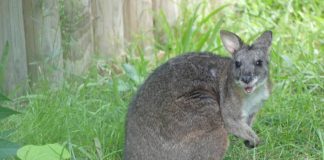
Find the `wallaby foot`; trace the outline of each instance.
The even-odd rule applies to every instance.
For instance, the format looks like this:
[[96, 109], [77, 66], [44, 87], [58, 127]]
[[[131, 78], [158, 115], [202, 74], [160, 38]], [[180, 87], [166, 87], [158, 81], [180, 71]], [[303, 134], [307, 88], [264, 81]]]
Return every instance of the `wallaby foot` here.
[[260, 142], [258, 143], [251, 143], [250, 141], [246, 140], [245, 139], [244, 143], [246, 147], [250, 148], [254, 148], [260, 144]]
[[245, 136], [241, 138], [245, 139], [244, 144], [249, 148], [253, 148], [259, 145], [260, 144], [260, 140], [253, 130], [251, 129], [247, 129], [246, 131], [249, 136], [243, 135], [241, 136]]
[[260, 142], [259, 138], [249, 125], [242, 121], [236, 121], [227, 119], [225, 125], [226, 129], [231, 133], [238, 137], [243, 139], [246, 146], [250, 148], [256, 147]]

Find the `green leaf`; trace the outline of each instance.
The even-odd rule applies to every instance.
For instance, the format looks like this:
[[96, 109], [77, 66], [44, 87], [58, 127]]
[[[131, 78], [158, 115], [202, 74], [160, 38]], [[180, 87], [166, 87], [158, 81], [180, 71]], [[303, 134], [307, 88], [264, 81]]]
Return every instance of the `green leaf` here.
[[137, 71], [133, 65], [129, 64], [123, 64], [123, 67], [128, 77], [133, 80], [136, 84], [139, 84], [141, 80], [141, 79]]
[[215, 15], [225, 8], [226, 7], [230, 5], [228, 4], [224, 4], [226, 5], [221, 5], [221, 6], [214, 10], [210, 13], [203, 19], [199, 22], [198, 26], [200, 26], [205, 23]]
[[173, 32], [171, 25], [168, 23], [167, 18], [164, 12], [161, 11], [159, 15], [160, 15], [160, 23], [163, 30], [167, 36], [168, 40], [170, 44], [174, 44], [173, 40], [176, 39], [174, 34], [174, 30]]
[[6, 101], [10, 101], [10, 99], [5, 96], [4, 95], [0, 93], [0, 102]]
[[0, 159], [4, 159], [12, 156], [15, 156], [18, 149], [19, 149], [19, 145], [9, 141], [2, 139], [0, 139]]
[[0, 120], [5, 118], [9, 116], [14, 114], [18, 114], [19, 112], [13, 110], [8, 108], [2, 107], [0, 105]]
[[32, 145], [27, 145], [21, 148], [17, 151], [17, 156], [22, 160], [55, 160], [70, 159], [71, 156], [69, 152], [62, 146], [56, 143], [57, 144], [48, 144], [40, 146]]
[[122, 80], [118, 80], [118, 91], [121, 92], [128, 91], [130, 88], [130, 86]]
[[5, 139], [6, 138], [15, 131], [13, 130], [4, 130], [6, 131], [1, 131], [0, 134], [0, 139], [3, 138]]

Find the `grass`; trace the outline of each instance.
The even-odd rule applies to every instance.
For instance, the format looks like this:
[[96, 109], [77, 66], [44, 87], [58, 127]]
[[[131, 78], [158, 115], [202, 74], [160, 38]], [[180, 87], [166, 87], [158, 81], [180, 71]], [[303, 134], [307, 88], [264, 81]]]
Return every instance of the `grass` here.
[[[65, 144], [74, 159], [122, 159], [124, 135], [124, 124], [128, 103], [138, 87], [153, 69], [170, 58], [187, 51], [212, 51], [218, 54], [228, 54], [222, 47], [219, 37], [219, 29], [226, 29], [236, 33], [249, 42], [265, 30], [273, 30], [274, 36], [271, 57], [271, 75], [274, 86], [272, 95], [258, 115], [254, 128], [262, 140], [262, 145], [254, 149], [248, 149], [243, 145], [242, 140], [232, 137], [225, 160], [238, 159], [324, 159], [324, 108], [323, 104], [324, 82], [324, 57], [323, 53], [324, 33], [324, 21], [323, 17], [324, 1], [318, 0], [311, 0], [306, 2], [289, 0], [279, 1], [245, 0], [237, 3], [230, 3], [217, 10], [209, 11], [207, 3], [203, 3], [193, 8], [183, 7], [182, 11], [185, 16], [180, 18], [178, 24], [173, 27], [168, 24], [163, 13], [157, 14], [158, 23], [160, 27], [156, 32], [162, 35], [155, 45], [156, 58], [148, 58], [143, 55], [143, 50], [135, 44], [128, 49], [127, 61], [114, 61], [105, 68], [102, 68], [104, 76], [100, 76], [94, 67], [89, 75], [66, 81], [63, 88], [55, 91], [49, 89], [46, 83], [40, 84], [37, 89], [25, 96], [15, 100], [15, 105], [23, 114], [10, 117], [6, 122], [0, 122], [4, 129], [17, 129], [10, 137], [13, 141], [23, 144], [38, 144], [58, 143]], [[162, 58], [157, 54], [162, 52]]]

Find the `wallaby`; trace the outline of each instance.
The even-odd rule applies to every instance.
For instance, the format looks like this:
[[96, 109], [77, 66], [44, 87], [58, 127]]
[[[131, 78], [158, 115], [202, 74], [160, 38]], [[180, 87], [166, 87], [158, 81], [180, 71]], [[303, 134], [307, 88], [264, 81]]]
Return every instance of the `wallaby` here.
[[222, 57], [209, 53], [189, 53], [174, 58], [157, 68], [147, 79], [138, 91], [130, 105], [127, 116], [124, 158], [127, 160], [217, 160], [222, 159], [227, 149], [228, 143], [227, 134], [231, 133], [243, 139], [247, 147], [254, 147], [258, 145], [260, 141], [258, 137], [251, 127], [254, 115], [262, 105], [263, 101], [267, 99], [270, 93], [269, 74], [269, 49], [272, 39], [272, 31], [265, 31], [252, 45], [245, 44], [236, 34], [222, 30], [220, 34], [223, 45], [231, 54], [231, 58]]

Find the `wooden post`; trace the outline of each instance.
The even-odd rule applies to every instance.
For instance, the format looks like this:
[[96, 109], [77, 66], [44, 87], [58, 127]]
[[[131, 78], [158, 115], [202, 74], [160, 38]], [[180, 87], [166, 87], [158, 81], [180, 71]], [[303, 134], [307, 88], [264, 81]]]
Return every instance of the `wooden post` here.
[[92, 10], [94, 17], [94, 31], [95, 51], [100, 55], [106, 57], [110, 57], [114, 55], [119, 55], [123, 53], [124, 43], [124, 33], [123, 26], [124, 28], [123, 15], [123, 0], [93, 0]]
[[178, 18], [179, 14], [179, 0], [153, 0], [153, 7], [154, 11], [159, 13], [161, 11], [165, 14], [168, 21], [168, 22], [171, 26], [175, 24]]
[[80, 75], [88, 70], [91, 63], [92, 57], [94, 54], [94, 46], [93, 33], [92, 20], [93, 20], [91, 4], [91, 0], [69, 0], [64, 2], [64, 14], [61, 18], [61, 22], [62, 26], [61, 25], [63, 40], [64, 40], [63, 44], [64, 50], [64, 67], [67, 74], [65, 75]]
[[153, 0], [153, 7], [155, 15], [154, 24], [154, 32], [155, 40], [162, 44], [162, 45], [166, 43], [167, 39], [167, 37], [165, 33], [163, 33], [163, 30], [161, 26], [162, 26], [160, 17], [158, 16], [161, 16], [161, 12], [165, 15], [167, 22], [171, 27], [175, 25], [179, 16], [179, 4], [179, 0]]
[[125, 0], [124, 3], [123, 10], [124, 8], [124, 28], [125, 36], [128, 42], [136, 41], [141, 40], [142, 42], [142, 47], [144, 48], [144, 52], [146, 55], [150, 55], [153, 48], [152, 43], [154, 38], [153, 29], [153, 14], [152, 9], [153, 7], [152, 0]]
[[[23, 22], [22, 5], [22, 0], [0, 0], [0, 16], [1, 14], [0, 23], [0, 61], [1, 71], [0, 75], [1, 79], [0, 83], [1, 85], [1, 91], [10, 96], [15, 97], [20, 95], [26, 90], [27, 86], [27, 73], [26, 54], [25, 39]], [[8, 52], [4, 52], [5, 49]]]
[[52, 87], [56, 87], [61, 85], [63, 81], [63, 59], [61, 43], [61, 34], [59, 22], [59, 0], [23, 0], [23, 7], [25, 30], [28, 66], [28, 72], [31, 80], [31, 84], [33, 84], [39, 80], [46, 80], [50, 82]]

